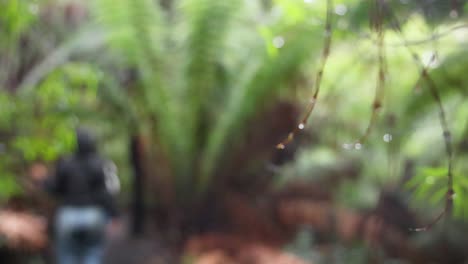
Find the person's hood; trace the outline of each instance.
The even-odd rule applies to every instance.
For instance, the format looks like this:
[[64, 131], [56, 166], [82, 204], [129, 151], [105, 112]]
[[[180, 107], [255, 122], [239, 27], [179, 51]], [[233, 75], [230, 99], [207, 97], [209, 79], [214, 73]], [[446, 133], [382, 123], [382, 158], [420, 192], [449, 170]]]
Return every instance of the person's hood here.
[[97, 146], [96, 140], [95, 136], [91, 132], [81, 128], [76, 130], [76, 134], [77, 146], [76, 151], [78, 155], [87, 155], [96, 152]]

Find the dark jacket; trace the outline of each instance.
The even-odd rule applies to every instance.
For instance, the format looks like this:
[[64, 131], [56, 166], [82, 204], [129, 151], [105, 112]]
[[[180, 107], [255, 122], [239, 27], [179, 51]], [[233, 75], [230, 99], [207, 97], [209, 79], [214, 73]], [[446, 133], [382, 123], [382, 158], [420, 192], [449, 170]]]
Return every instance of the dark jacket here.
[[117, 215], [117, 209], [112, 195], [106, 187], [106, 176], [104, 171], [104, 167], [106, 162], [103, 158], [99, 156], [96, 150], [96, 143], [94, 139], [90, 134], [83, 132], [77, 132], [77, 150], [74, 155], [62, 159], [57, 163], [55, 176], [46, 181], [46, 189], [53, 195], [57, 197], [60, 201], [61, 206], [73, 206], [77, 207], [94, 206], [98, 206], [105, 210], [109, 216], [113, 217]]

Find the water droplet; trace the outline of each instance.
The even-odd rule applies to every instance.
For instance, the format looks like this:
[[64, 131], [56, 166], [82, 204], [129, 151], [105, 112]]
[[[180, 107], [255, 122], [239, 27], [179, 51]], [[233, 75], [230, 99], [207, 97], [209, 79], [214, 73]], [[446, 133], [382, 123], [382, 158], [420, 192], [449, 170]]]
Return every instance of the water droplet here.
[[273, 46], [277, 48], [282, 48], [284, 46], [285, 42], [284, 38], [281, 36], [277, 36], [273, 38]]
[[352, 144], [347, 143], [343, 143], [345, 144], [342, 144], [342, 148], [348, 150], [352, 149]]
[[304, 123], [300, 123], [298, 126], [298, 128], [302, 130], [302, 128], [303, 130], [305, 126]]
[[388, 143], [388, 142], [392, 141], [392, 135], [387, 133], [388, 134], [386, 134], [383, 136], [383, 140]]
[[422, 232], [427, 230], [427, 227], [422, 227], [424, 228], [410, 228], [409, 230], [413, 232]]
[[354, 146], [354, 147], [356, 150], [360, 150], [362, 148], [362, 144], [360, 143], [356, 143]]
[[335, 13], [340, 16], [342, 16], [346, 14], [347, 13], [347, 9], [346, 5], [342, 4], [339, 4], [335, 6]]
[[425, 67], [430, 68], [436, 68], [438, 67], [440, 62], [439, 61], [437, 54], [433, 51], [429, 51], [424, 53], [423, 52], [421, 59]]

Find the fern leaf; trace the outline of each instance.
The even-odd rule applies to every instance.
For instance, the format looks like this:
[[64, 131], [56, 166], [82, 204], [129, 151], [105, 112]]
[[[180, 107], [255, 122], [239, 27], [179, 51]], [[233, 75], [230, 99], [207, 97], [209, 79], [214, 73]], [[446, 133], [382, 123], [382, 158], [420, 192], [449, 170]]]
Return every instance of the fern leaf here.
[[242, 130], [249, 118], [253, 117], [255, 111], [260, 105], [264, 105], [270, 101], [282, 88], [289, 87], [284, 83], [297, 73], [301, 65], [309, 58], [311, 50], [310, 45], [314, 44], [313, 39], [314, 33], [312, 30], [303, 28], [296, 29], [296, 34], [288, 39], [286, 44], [281, 49], [277, 56], [272, 58], [265, 53], [264, 60], [260, 65], [262, 65], [247, 84], [233, 89], [226, 107], [209, 136], [201, 166], [201, 175], [198, 187], [201, 190], [205, 189], [217, 168], [222, 153], [228, 153], [229, 144], [235, 144], [235, 138], [240, 136], [234, 132]]

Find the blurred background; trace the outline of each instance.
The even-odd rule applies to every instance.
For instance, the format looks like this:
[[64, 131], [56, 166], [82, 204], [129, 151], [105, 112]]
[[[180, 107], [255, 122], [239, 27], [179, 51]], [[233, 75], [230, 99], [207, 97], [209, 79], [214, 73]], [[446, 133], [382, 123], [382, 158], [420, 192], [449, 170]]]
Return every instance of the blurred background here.
[[[468, 44], [468, 3], [463, 0], [140, 0], [0, 0], [0, 259], [2, 263], [51, 263], [50, 222], [56, 203], [34, 183], [35, 175], [52, 174], [56, 160], [74, 150], [76, 127], [85, 125], [97, 133], [100, 151], [117, 166], [122, 189], [117, 197], [123, 225], [118, 234], [113, 234], [108, 243], [106, 263], [468, 263], [468, 100]], [[450, 204], [448, 173], [453, 181], [453, 208]], [[413, 228], [428, 227], [426, 231], [416, 232]]]

